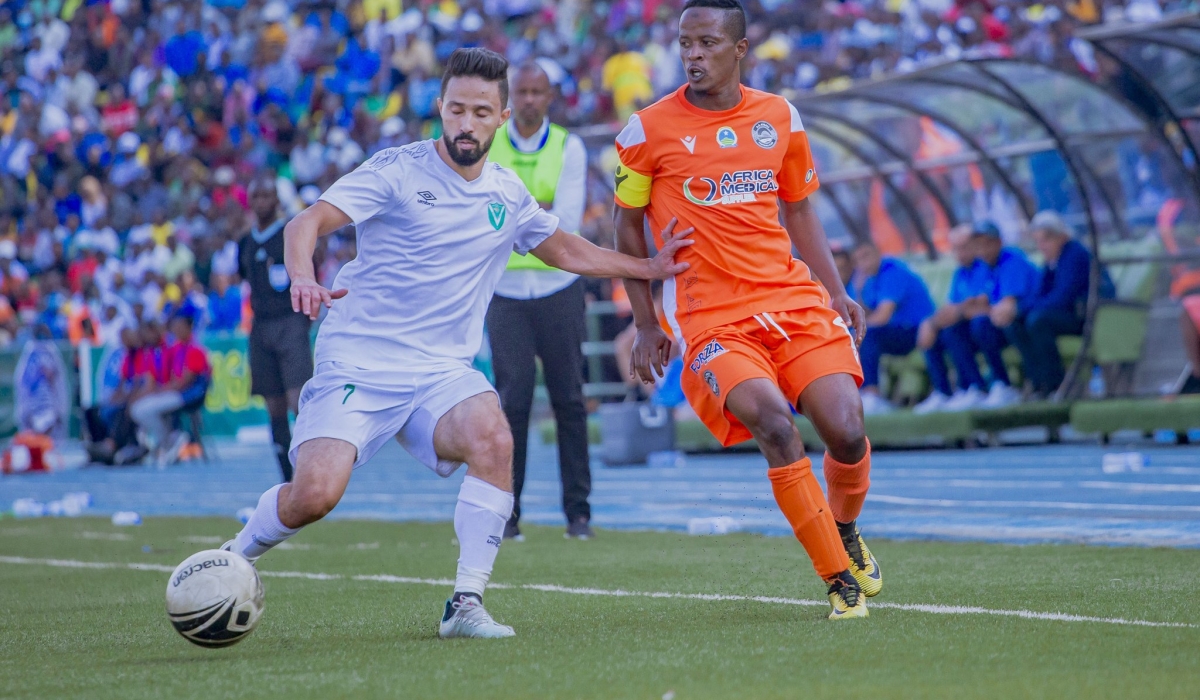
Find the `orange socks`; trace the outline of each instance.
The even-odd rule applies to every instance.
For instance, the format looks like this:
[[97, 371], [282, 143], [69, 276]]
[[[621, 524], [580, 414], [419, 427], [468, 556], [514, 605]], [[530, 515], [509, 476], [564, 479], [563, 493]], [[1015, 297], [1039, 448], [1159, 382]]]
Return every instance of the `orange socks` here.
[[834, 518], [818, 482], [811, 470], [811, 461], [806, 457], [789, 465], [768, 470], [775, 499], [791, 526], [796, 536], [812, 560], [815, 570], [822, 580], [828, 580], [849, 568], [849, 559], [835, 525]]
[[861, 461], [853, 465], [847, 465], [834, 460], [827, 451], [824, 456], [823, 467], [828, 493], [828, 502], [834, 518], [838, 523], [849, 523], [855, 520], [861, 512], [870, 483], [869, 475], [870, 467], [870, 445], [868, 441], [866, 453]]

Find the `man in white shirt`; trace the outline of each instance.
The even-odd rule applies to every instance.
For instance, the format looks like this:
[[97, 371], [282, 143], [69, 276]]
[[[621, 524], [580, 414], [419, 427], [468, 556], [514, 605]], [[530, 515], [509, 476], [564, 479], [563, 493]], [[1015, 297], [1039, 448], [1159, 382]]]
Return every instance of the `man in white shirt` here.
[[[285, 227], [285, 262], [294, 309], [316, 319], [323, 304], [330, 310], [320, 329], [315, 350], [316, 372], [302, 391], [290, 454], [295, 467], [293, 482], [267, 490], [244, 529], [224, 547], [253, 561], [303, 527], [325, 516], [340, 500], [354, 468], [366, 462], [393, 436], [418, 459], [443, 477], [468, 464], [453, 520], [460, 550], [454, 593], [446, 604], [439, 631], [441, 637], [508, 637], [513, 628], [494, 622], [481, 602], [512, 506], [512, 438], [493, 388], [470, 364], [481, 342], [485, 310], [511, 252], [532, 253], [547, 263], [583, 275], [661, 279], [687, 268], [673, 259], [689, 229], [672, 236], [673, 222], [663, 234], [667, 242], [654, 260], [639, 259], [599, 248], [559, 229], [557, 218], [541, 209], [514, 173], [484, 159], [497, 128], [507, 117], [507, 61], [492, 51], [476, 48], [456, 50], [447, 61], [438, 106], [444, 127], [444, 137], [381, 151], [333, 186]], [[317, 283], [312, 258], [318, 238], [352, 223], [356, 226], [358, 256], [340, 271], [330, 291]]]
[[[505, 529], [504, 539], [523, 540], [519, 529], [520, 499], [525, 477], [530, 412], [536, 381], [536, 359], [541, 358], [544, 379], [555, 417], [562, 490], [562, 504], [567, 523], [566, 537], [584, 539], [591, 538], [589, 497], [591, 486], [587, 436], [587, 415], [583, 394], [583, 357], [581, 345], [585, 338], [585, 305], [583, 284], [577, 275], [547, 266], [535, 257], [512, 254], [492, 300], [486, 318], [498, 394], [514, 438], [514, 511]], [[559, 218], [559, 229], [578, 234], [585, 208], [587, 156], [582, 139], [548, 120], [553, 93], [550, 77], [538, 63], [531, 61], [515, 70], [512, 91], [513, 117], [498, 129], [488, 159], [516, 172], [540, 206]]]

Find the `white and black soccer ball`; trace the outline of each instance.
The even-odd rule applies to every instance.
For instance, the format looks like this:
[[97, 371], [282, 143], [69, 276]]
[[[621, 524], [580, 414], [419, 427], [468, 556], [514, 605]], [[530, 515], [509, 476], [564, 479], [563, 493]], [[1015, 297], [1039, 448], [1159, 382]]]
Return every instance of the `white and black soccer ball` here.
[[176, 631], [191, 643], [206, 647], [223, 647], [237, 643], [254, 630], [264, 609], [262, 584], [254, 566], [241, 556], [227, 551], [213, 549], [197, 553], [184, 560], [172, 573], [166, 588], [166, 605], [169, 618]]

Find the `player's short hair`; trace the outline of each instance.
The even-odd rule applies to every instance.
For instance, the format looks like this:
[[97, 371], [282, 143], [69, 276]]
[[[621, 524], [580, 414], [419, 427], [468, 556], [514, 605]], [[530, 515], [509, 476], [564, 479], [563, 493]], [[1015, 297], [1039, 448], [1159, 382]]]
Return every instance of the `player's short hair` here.
[[726, 16], [723, 25], [726, 32], [732, 41], [736, 42], [740, 41], [746, 37], [746, 15], [742, 3], [738, 0], [687, 0], [683, 6], [681, 12], [690, 9], [714, 9], [724, 11]]
[[449, 80], [455, 77], [477, 77], [489, 82], [498, 83], [502, 108], [508, 104], [509, 91], [508, 76], [508, 61], [500, 54], [485, 48], [472, 47], [470, 48], [460, 48], [453, 51], [447, 61], [441, 82], [441, 95], [444, 96]]

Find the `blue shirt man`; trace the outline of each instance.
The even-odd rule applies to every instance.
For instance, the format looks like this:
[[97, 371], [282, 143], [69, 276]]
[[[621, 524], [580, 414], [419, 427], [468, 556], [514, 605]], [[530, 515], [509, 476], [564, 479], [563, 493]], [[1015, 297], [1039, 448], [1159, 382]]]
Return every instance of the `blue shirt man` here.
[[856, 271], [853, 288], [858, 290], [857, 298], [867, 312], [867, 330], [858, 354], [863, 371], [863, 411], [869, 414], [887, 412], [893, 407], [879, 395], [879, 362], [883, 355], [906, 355], [915, 349], [918, 329], [922, 322], [934, 313], [934, 305], [925, 282], [901, 261], [894, 258], [883, 258], [875, 244], [863, 243], [855, 248], [853, 255]]
[[[1036, 215], [1029, 225], [1034, 241], [1045, 260], [1039, 283], [1032, 294], [1021, 305], [1021, 316], [1007, 331], [1012, 342], [1020, 350], [1026, 374], [1038, 395], [1051, 395], [1062, 383], [1066, 374], [1057, 345], [1057, 336], [1082, 334], [1085, 316], [1092, 256], [1085, 246], [1072, 239], [1071, 232], [1057, 214], [1047, 211]], [[1100, 298], [1113, 297], [1113, 285], [1106, 272], [1102, 270], [1099, 290]]]

